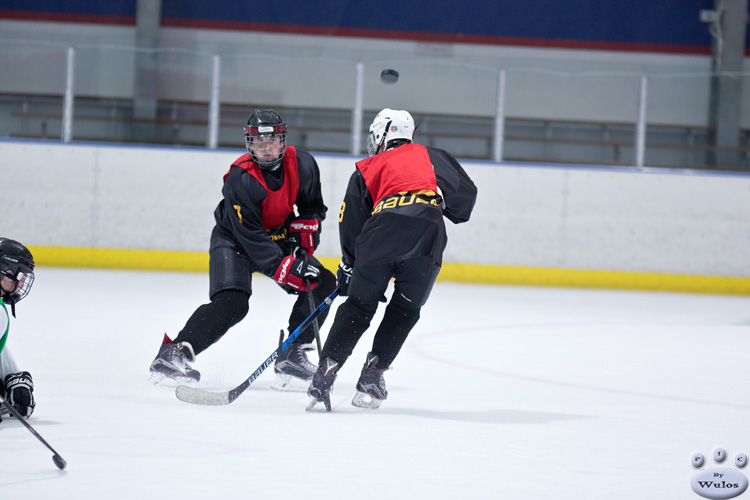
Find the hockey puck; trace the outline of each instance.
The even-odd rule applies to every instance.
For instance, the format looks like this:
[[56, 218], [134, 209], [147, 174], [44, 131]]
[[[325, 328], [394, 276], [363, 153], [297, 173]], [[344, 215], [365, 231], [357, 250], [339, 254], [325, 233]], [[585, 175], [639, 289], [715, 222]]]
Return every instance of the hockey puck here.
[[66, 465], [67, 465], [65, 460], [59, 455], [55, 454], [52, 458], [54, 463], [57, 467], [57, 468], [61, 470], [65, 469]]
[[393, 84], [397, 82], [399, 78], [399, 74], [396, 70], [390, 69], [385, 69], [381, 71], [380, 78], [383, 83], [388, 84]]

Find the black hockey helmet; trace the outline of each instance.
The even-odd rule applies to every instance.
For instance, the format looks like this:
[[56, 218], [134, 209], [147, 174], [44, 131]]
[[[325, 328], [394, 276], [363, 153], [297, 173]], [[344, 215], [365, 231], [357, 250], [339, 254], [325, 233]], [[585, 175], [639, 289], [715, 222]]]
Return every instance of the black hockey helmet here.
[[15, 317], [15, 304], [24, 298], [29, 292], [34, 281], [34, 270], [35, 264], [31, 252], [21, 243], [11, 239], [0, 237], [0, 297], [5, 303], [10, 305]]
[[[259, 165], [262, 169], [274, 169], [280, 165], [286, 150], [286, 140], [287, 132], [286, 125], [275, 111], [271, 110], [255, 110], [248, 119], [244, 129], [245, 141], [246, 147], [253, 161]], [[271, 138], [279, 138], [278, 142], [272, 141], [277, 144], [278, 154], [275, 150], [270, 154], [258, 154], [258, 150], [263, 147], [262, 144], [269, 144]]]

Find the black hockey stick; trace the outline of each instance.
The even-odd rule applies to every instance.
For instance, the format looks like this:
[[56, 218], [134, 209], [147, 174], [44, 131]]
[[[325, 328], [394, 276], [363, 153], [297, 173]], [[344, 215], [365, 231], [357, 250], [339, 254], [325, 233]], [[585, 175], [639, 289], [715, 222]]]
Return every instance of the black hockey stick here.
[[[313, 319], [312, 323], [314, 331], [317, 349], [319, 360], [321, 355], [322, 349], [320, 337], [319, 328], [317, 317]], [[308, 296], [309, 306], [311, 311], [315, 311], [316, 308], [313, 295], [310, 286], [310, 281], [306, 279], [306, 283], [309, 290], [307, 294]]]
[[[320, 360], [322, 349], [318, 322], [316, 317], [312, 322], [314, 331], [318, 355]], [[314, 298], [312, 291], [310, 280], [306, 278], [305, 281], [308, 291], [307, 293], [309, 306], [311, 313], [316, 309]], [[306, 255], [304, 259], [307, 266], [308, 260]]]
[[53, 457], [52, 458], [54, 463], [58, 469], [62, 470], [67, 466], [66, 462], [46, 441], [26, 420], [11, 404], [7, 402], [4, 398], [0, 397], [0, 401], [10, 414], [22, 423], [33, 435], [53, 453]]
[[223, 392], [218, 392], [208, 391], [198, 388], [184, 385], [177, 387], [175, 393], [177, 398], [185, 402], [201, 405], [226, 405], [231, 403], [237, 399], [262, 373], [267, 368], [275, 361], [279, 354], [284, 350], [299, 336], [300, 332], [309, 326], [324, 310], [330, 306], [339, 293], [339, 288], [336, 288], [324, 301], [319, 304], [305, 320], [294, 330], [278, 349], [274, 350], [271, 354], [256, 370], [251, 376], [238, 386], [231, 390]]

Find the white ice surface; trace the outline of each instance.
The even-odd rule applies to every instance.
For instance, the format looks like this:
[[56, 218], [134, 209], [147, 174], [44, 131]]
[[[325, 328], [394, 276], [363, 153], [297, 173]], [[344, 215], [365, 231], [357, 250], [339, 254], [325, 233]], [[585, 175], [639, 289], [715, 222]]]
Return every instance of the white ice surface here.
[[[418, 324], [386, 377], [390, 397], [379, 410], [367, 411], [350, 406], [355, 384], [375, 327], [367, 332], [336, 381], [332, 413], [305, 413], [306, 394], [270, 391], [271, 369], [229, 407], [197, 407], [178, 401], [170, 388], [151, 385], [147, 370], [165, 331], [174, 336], [196, 307], [207, 300], [207, 276], [199, 274], [128, 272], [39, 268], [31, 295], [18, 305], [8, 344], [20, 366], [34, 375], [38, 408], [29, 421], [69, 463], [64, 473], [54, 467], [50, 453], [20, 423], [6, 418], [0, 425], [0, 499], [319, 499], [699, 499], [690, 489], [690, 455], [700, 450], [711, 464], [713, 449], [724, 446], [731, 460], [738, 451], [750, 454], [750, 299], [746, 297], [437, 284]], [[248, 317], [202, 355], [193, 366], [203, 373], [202, 387], [227, 390], [241, 383], [273, 351], [293, 301], [269, 280], [257, 277]]]

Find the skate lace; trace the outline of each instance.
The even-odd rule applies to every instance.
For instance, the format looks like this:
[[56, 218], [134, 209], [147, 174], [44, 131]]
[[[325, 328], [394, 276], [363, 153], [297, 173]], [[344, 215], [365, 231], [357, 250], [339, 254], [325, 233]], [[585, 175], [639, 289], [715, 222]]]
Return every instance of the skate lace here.
[[315, 368], [315, 366], [310, 362], [305, 353], [305, 351], [310, 349], [306, 348], [301, 345], [297, 344], [293, 344], [289, 346], [291, 350], [289, 358], [293, 359], [297, 364], [304, 367], [308, 367]]
[[367, 362], [361, 374], [360, 381], [363, 385], [375, 385], [385, 391], [385, 386], [384, 373], [387, 369], [381, 369], [377, 368], [377, 364], [378, 360], [377, 356], [375, 356], [367, 359]]
[[299, 364], [303, 364], [304, 358], [302, 347], [298, 344], [292, 344], [289, 346], [291, 350], [289, 357], [295, 360]]
[[368, 384], [375, 384], [382, 388], [385, 388], [384, 378], [383, 374], [385, 370], [372, 369], [364, 372], [361, 377], [363, 383]]
[[170, 360], [174, 365], [184, 369], [187, 364], [186, 361], [186, 356], [183, 351], [184, 347], [180, 344], [172, 346], [170, 354]]

